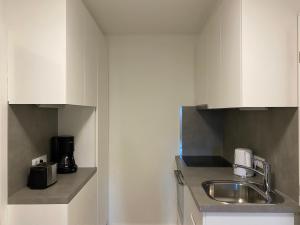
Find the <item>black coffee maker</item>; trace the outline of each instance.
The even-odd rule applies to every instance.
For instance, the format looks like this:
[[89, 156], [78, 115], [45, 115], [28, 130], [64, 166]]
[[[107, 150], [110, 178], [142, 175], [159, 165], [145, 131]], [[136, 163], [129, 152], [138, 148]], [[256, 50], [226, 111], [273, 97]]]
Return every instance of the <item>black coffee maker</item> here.
[[57, 173], [63, 174], [66, 173], [73, 173], [77, 171], [77, 166], [75, 162], [74, 155], [74, 136], [56, 136], [51, 138], [51, 161], [55, 163], [57, 163]]

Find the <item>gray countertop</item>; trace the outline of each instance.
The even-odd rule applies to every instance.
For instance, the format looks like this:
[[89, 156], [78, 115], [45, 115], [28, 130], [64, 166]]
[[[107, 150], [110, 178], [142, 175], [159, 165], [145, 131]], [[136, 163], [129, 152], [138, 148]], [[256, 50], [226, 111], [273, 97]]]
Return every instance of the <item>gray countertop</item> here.
[[58, 174], [57, 183], [51, 186], [46, 189], [40, 190], [33, 190], [26, 187], [11, 195], [8, 199], [8, 204], [68, 204], [73, 198], [83, 187], [90, 179], [96, 172], [98, 170], [95, 168], [78, 168], [77, 173], [65, 174]]
[[[193, 197], [197, 206], [201, 212], [231, 212], [254, 213], [296, 213], [300, 212], [300, 208], [297, 202], [296, 202], [286, 195], [276, 190], [284, 199], [283, 203], [275, 205], [269, 204], [264, 205], [254, 204], [225, 204], [214, 200], [209, 198], [202, 187], [202, 183], [209, 180], [241, 180], [241, 178], [237, 176], [233, 175], [233, 169], [230, 167], [187, 167], [183, 160], [178, 156], [176, 156], [176, 160], [177, 168], [182, 172], [184, 179], [185, 184], [187, 185], [190, 190]], [[258, 176], [255, 180], [259, 179]]]

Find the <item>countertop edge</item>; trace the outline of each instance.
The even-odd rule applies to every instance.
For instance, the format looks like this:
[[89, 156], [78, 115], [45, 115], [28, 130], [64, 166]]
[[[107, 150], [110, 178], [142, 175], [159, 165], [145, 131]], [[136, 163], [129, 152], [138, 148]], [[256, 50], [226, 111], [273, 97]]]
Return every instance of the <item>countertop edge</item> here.
[[71, 194], [68, 198], [68, 202], [66, 203], [60, 203], [63, 204], [67, 204], [71, 202], [72, 200], [82, 189], [90, 180], [96, 173], [97, 172], [97, 168], [95, 167], [91, 174], [89, 174], [81, 185], [79, 185], [76, 191]]

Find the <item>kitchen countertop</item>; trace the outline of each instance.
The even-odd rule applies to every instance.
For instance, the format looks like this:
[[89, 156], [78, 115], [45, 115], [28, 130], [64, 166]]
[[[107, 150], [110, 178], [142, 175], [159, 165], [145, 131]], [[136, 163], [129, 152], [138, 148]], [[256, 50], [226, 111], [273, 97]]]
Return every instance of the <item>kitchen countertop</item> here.
[[[275, 205], [269, 204], [262, 205], [256, 204], [225, 204], [214, 200], [208, 197], [206, 193], [202, 187], [202, 183], [209, 180], [243, 180], [240, 177], [233, 175], [233, 169], [230, 167], [187, 167], [184, 161], [178, 156], [176, 156], [176, 162], [178, 170], [181, 170], [182, 174], [184, 178], [185, 185], [189, 188], [193, 197], [198, 208], [202, 212], [227, 212], [258, 213], [296, 213], [300, 212], [300, 208], [297, 202], [296, 202], [286, 195], [276, 190], [284, 199], [283, 203]], [[260, 177], [255, 177], [254, 180], [260, 180]]]
[[65, 174], [58, 174], [56, 183], [46, 189], [40, 190], [33, 190], [27, 187], [25, 187], [17, 192], [8, 197], [8, 204], [68, 204], [73, 198], [84, 186], [93, 176], [96, 172], [98, 168], [78, 168], [77, 173]]

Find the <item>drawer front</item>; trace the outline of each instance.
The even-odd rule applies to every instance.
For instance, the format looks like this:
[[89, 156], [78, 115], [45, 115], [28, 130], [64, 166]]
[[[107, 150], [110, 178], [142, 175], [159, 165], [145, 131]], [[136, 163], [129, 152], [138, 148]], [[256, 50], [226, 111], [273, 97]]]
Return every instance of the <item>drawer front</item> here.
[[188, 187], [186, 186], [185, 185], [184, 194], [184, 225], [203, 225], [203, 214], [201, 213], [196, 205], [194, 200]]
[[184, 210], [184, 185], [182, 176], [180, 171], [179, 170], [175, 170], [174, 173], [176, 180], [177, 198], [177, 207], [178, 215], [181, 225], [183, 225], [184, 221], [184, 214], [183, 216]]

